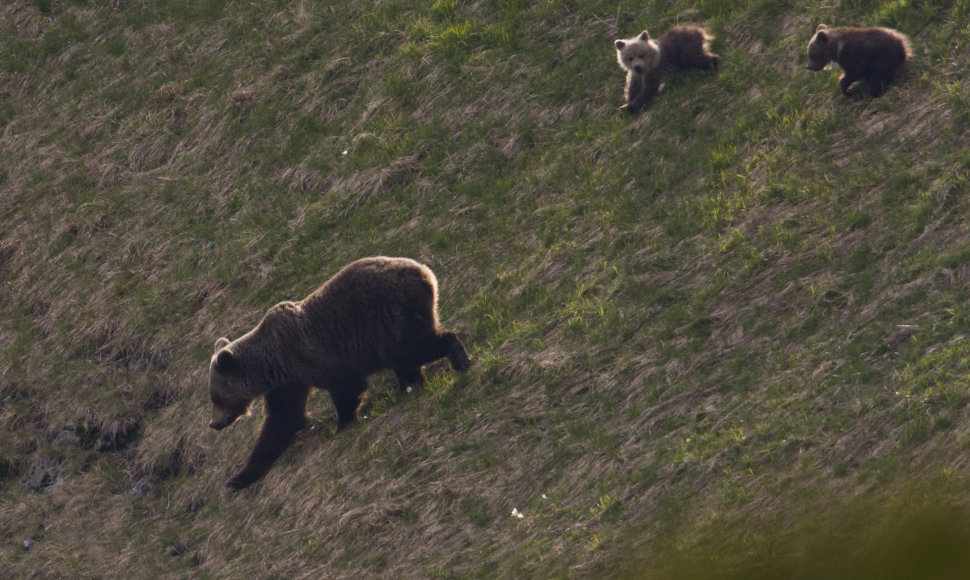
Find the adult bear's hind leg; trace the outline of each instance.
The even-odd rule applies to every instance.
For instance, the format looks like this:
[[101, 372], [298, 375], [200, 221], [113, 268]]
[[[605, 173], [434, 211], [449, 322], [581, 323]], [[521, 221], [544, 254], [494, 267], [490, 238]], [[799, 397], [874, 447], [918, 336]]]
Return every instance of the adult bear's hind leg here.
[[429, 330], [413, 338], [407, 348], [406, 357], [410, 365], [419, 367], [443, 358], [448, 358], [453, 368], [459, 371], [467, 370], [470, 366], [470, 360], [464, 346], [455, 333], [449, 330], [436, 331], [429, 329]]
[[394, 369], [397, 378], [399, 383], [399, 388], [403, 390], [413, 386], [421, 386], [424, 382], [424, 377], [423, 372], [420, 366], [415, 367], [398, 367]]
[[338, 432], [356, 420], [357, 411], [361, 404], [366, 387], [366, 380], [360, 376], [337, 381], [328, 388], [338, 415]]
[[447, 356], [453, 368], [457, 371], [464, 371], [470, 369], [471, 361], [463, 344], [454, 332], [446, 331], [442, 335], [442, 339], [446, 341], [448, 345]]

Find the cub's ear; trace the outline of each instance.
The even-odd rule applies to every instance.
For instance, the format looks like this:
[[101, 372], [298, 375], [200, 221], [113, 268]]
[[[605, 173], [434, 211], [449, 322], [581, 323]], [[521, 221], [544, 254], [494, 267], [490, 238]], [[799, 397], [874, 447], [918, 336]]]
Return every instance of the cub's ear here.
[[615, 40], [614, 45], [617, 50], [622, 50], [626, 45], [625, 41], [621, 40]]
[[649, 39], [649, 35], [647, 31], [645, 30], [643, 31], [642, 31], [639, 37], [639, 40], [644, 41], [648, 40]]
[[215, 355], [215, 370], [221, 374], [225, 375], [230, 373], [237, 367], [237, 362], [234, 354], [228, 348], [224, 348]]
[[215, 343], [214, 348], [214, 353], [219, 351], [230, 344], [229, 338], [224, 337], [220, 337]]

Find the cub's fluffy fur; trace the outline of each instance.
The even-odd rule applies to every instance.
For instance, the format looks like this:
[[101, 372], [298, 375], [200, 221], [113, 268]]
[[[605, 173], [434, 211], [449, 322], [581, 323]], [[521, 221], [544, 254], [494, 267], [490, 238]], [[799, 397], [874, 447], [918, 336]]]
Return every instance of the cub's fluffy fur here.
[[430, 268], [406, 258], [372, 257], [350, 263], [302, 302], [283, 302], [271, 307], [256, 328], [234, 341], [220, 337], [210, 363], [209, 389], [213, 414], [210, 426], [220, 431], [246, 413], [255, 398], [264, 396], [265, 421], [257, 442], [244, 468], [227, 482], [227, 486], [239, 490], [260, 479], [291, 442], [294, 435], [307, 425], [306, 404], [311, 387], [328, 390], [337, 410], [339, 430], [353, 421], [367, 386], [367, 375], [387, 368], [394, 370], [402, 387], [423, 382], [422, 365], [447, 356], [454, 370], [466, 370], [470, 364], [467, 352], [454, 332], [439, 327], [436, 308], [437, 282]]
[[893, 81], [898, 72], [911, 57], [911, 53], [908, 37], [894, 30], [886, 28], [842, 28], [828, 29], [825, 24], [820, 24], [810, 42], [808, 48], [809, 63], [806, 68], [815, 71], [821, 70], [832, 61], [837, 62], [845, 72], [839, 82], [842, 93], [848, 96], [851, 85], [857, 81], [865, 81], [872, 97], [880, 96]]
[[647, 31], [643, 31], [639, 36], [628, 39], [619, 39], [614, 41], [618, 62], [627, 72], [625, 95], [626, 104], [621, 108], [633, 113], [637, 112], [657, 94], [661, 87], [661, 81], [665, 75], [687, 68], [717, 69], [719, 56], [710, 52], [708, 44], [713, 39], [704, 29], [693, 26], [675, 26], [655, 40], [651, 39]]

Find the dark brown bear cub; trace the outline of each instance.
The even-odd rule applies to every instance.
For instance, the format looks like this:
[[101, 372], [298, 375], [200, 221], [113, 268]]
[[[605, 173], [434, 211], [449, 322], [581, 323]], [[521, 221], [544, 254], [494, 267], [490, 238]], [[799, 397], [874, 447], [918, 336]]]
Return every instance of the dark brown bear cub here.
[[265, 418], [261, 433], [245, 467], [227, 482], [228, 488], [243, 489], [261, 478], [292, 441], [295, 434], [307, 425], [306, 405], [311, 386], [329, 391], [337, 412], [339, 430], [354, 421], [367, 385], [366, 376], [384, 369], [393, 369], [402, 388], [423, 382], [422, 366], [446, 356], [455, 370], [466, 370], [471, 365], [466, 350], [454, 332], [439, 327], [437, 316], [437, 282], [430, 268], [407, 258], [371, 257], [348, 264], [320, 288], [300, 302], [283, 302], [271, 307], [255, 328], [233, 342], [220, 337], [211, 360], [209, 389], [212, 406], [211, 428], [222, 430], [248, 411], [255, 398], [264, 396]]
[[907, 37], [897, 31], [886, 28], [844, 28], [828, 29], [824, 24], [820, 24], [809, 44], [808, 53], [810, 62], [807, 66], [808, 70], [819, 71], [832, 61], [837, 62], [844, 71], [839, 83], [842, 93], [849, 97], [851, 85], [858, 81], [865, 81], [872, 96], [877, 97], [882, 94], [901, 68], [912, 57]]
[[710, 52], [708, 45], [711, 38], [705, 30], [694, 26], [676, 26], [667, 31], [656, 40], [650, 39], [647, 31], [643, 31], [639, 36], [629, 39], [614, 40], [618, 62], [627, 72], [625, 91], [626, 104], [621, 107], [631, 113], [636, 113], [655, 96], [661, 87], [661, 81], [665, 75], [687, 68], [717, 69], [719, 55]]

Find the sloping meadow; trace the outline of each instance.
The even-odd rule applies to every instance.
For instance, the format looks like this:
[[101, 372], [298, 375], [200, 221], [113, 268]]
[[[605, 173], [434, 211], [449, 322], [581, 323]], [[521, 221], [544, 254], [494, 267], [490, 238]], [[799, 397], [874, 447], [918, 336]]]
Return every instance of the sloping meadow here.
[[[0, 563], [15, 576], [394, 577], [661, 575], [680, 577], [870, 574], [924, 570], [925, 537], [941, 546], [936, 562], [961, 564], [968, 443], [968, 233], [970, 3], [857, 1], [836, 3], [734, 1], [603, 3], [575, 1], [401, 2], [15, 1], [0, 5], [0, 489]], [[223, 489], [256, 440], [262, 409], [220, 434], [208, 429], [207, 367], [215, 339], [242, 335], [277, 301], [302, 299], [350, 260], [377, 254], [409, 256], [428, 264], [439, 277], [441, 322], [459, 332], [474, 362], [467, 374], [432, 364], [425, 389], [398, 394], [391, 375], [376, 376], [359, 425], [334, 435], [335, 413], [325, 392], [311, 396], [312, 423], [260, 484], [237, 494]], [[819, 24], [891, 26], [911, 36], [915, 57], [900, 82], [879, 99], [841, 96], [835, 70], [807, 72], [805, 46]], [[646, 29], [656, 36], [677, 22], [704, 25], [714, 35], [720, 70], [681, 73], [636, 117], [621, 112], [623, 79], [611, 42]], [[886, 568], [879, 545], [893, 546], [898, 565]]]

